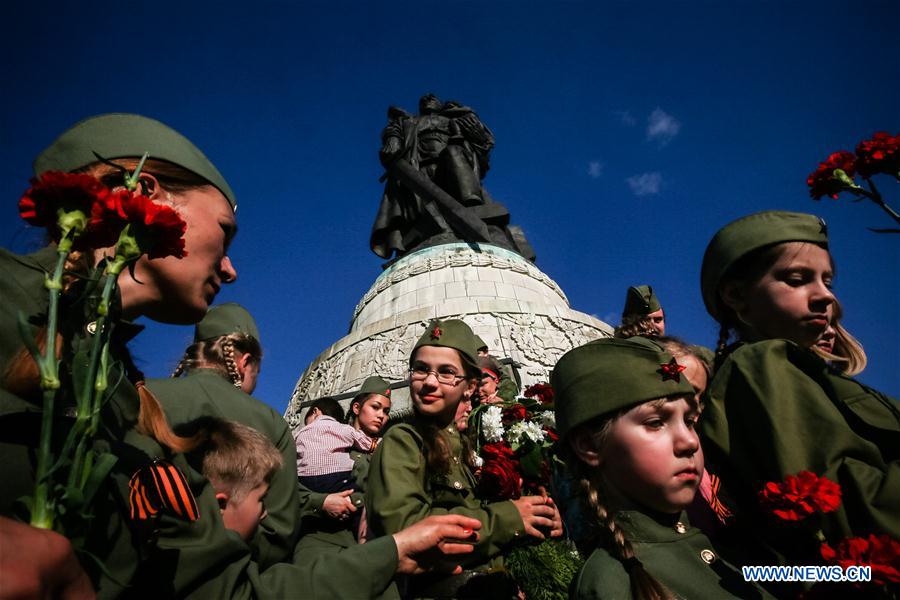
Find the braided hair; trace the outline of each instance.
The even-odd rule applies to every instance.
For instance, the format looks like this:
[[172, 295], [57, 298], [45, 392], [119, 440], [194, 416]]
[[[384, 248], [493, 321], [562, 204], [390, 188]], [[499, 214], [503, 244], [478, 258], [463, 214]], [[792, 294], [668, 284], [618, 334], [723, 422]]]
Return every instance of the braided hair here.
[[243, 333], [232, 333], [224, 336], [196, 342], [187, 347], [182, 358], [173, 372], [172, 377], [176, 378], [188, 371], [199, 368], [213, 369], [230, 381], [237, 387], [241, 388], [242, 380], [235, 359], [236, 353], [250, 355], [251, 360], [258, 364], [262, 359], [262, 350], [259, 342], [253, 337]]
[[[604, 496], [601, 469], [586, 464], [578, 458], [571, 444], [563, 444], [562, 455], [567, 466], [572, 473], [580, 492], [580, 499], [587, 514], [593, 517], [590, 521], [587, 536], [577, 542], [578, 549], [584, 555], [588, 555], [594, 548], [601, 547], [607, 550], [613, 557], [621, 562], [630, 579], [632, 596], [639, 600], [673, 600], [674, 596], [667, 588], [647, 571], [642, 563], [636, 556], [632, 545], [625, 532], [617, 522]], [[612, 415], [604, 416], [581, 427], [589, 431], [593, 446], [602, 454], [610, 435], [613, 424], [629, 409], [624, 409]]]

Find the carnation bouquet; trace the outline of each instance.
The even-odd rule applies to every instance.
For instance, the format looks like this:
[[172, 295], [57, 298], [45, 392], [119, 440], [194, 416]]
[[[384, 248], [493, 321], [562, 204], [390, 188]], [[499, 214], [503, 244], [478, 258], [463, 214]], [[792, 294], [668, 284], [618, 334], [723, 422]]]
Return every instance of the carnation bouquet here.
[[[494, 501], [517, 499], [523, 495], [545, 495], [550, 483], [552, 461], [558, 461], [554, 446], [559, 437], [556, 432], [552, 388], [546, 384], [537, 384], [526, 389], [523, 396], [497, 404], [484, 404], [475, 409], [469, 419], [477, 436], [476, 451], [480, 474], [476, 493], [479, 498]], [[506, 565], [527, 598], [540, 600], [563, 599], [568, 597], [568, 585], [583, 562], [572, 544], [566, 540], [548, 539], [538, 544], [516, 547], [506, 557]]]
[[[90, 502], [117, 460], [113, 454], [98, 450], [92, 443], [100, 427], [100, 410], [121, 381], [122, 368], [116, 368], [110, 346], [117, 320], [113, 305], [119, 275], [146, 253], [150, 258], [185, 255], [183, 235], [187, 225], [172, 207], [155, 203], [139, 187], [141, 171], [147, 154], [132, 173], [110, 162], [123, 173], [122, 187], [111, 190], [90, 174], [48, 172], [33, 180], [19, 202], [20, 216], [34, 226], [44, 228], [56, 249], [55, 269], [45, 276], [48, 304], [46, 329], [35, 338], [23, 314], [19, 312], [19, 328], [25, 347], [36, 364], [40, 379], [42, 417], [33, 496], [23, 499], [34, 527], [58, 530], [76, 541], [91, 517]], [[90, 341], [73, 356], [62, 347], [61, 331], [88, 332]], [[83, 253], [91, 266], [96, 249], [110, 249], [100, 261], [84, 271], [67, 272], [66, 267], [75, 252]], [[63, 400], [70, 402], [74, 418], [64, 437], [53, 431]], [[53, 447], [52, 439], [63, 439], [61, 446]]]
[[[891, 177], [896, 181], [900, 181], [900, 135], [891, 135], [886, 132], [876, 132], [871, 139], [862, 141], [858, 144], [854, 153], [842, 150], [833, 153], [824, 161], [806, 178], [812, 199], [818, 200], [827, 195], [836, 200], [840, 194], [846, 192], [855, 196], [855, 201], [868, 199], [879, 207], [900, 226], [900, 215], [885, 202], [873, 179], [876, 174], [882, 174]], [[900, 229], [893, 228], [869, 229], [879, 233], [900, 233]], [[865, 183], [865, 187], [858, 184], [855, 179], [858, 175]]]

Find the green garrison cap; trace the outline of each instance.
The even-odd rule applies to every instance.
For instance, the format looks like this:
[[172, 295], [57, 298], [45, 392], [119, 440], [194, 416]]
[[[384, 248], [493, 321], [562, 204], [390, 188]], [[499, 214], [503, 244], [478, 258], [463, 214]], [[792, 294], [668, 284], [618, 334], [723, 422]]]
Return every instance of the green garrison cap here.
[[413, 348], [412, 354], [421, 346], [434, 346], [454, 348], [460, 352], [469, 359], [470, 364], [477, 366], [478, 362], [477, 343], [474, 333], [466, 323], [460, 320], [443, 320], [435, 319], [430, 322], [425, 332], [418, 340]]
[[661, 309], [661, 305], [651, 286], [647, 285], [641, 285], [639, 286], [633, 286], [628, 288], [623, 312], [623, 316], [635, 314], [646, 316]]
[[701, 291], [708, 313], [716, 319], [720, 318], [717, 303], [717, 291], [723, 277], [734, 263], [752, 251], [778, 243], [791, 242], [809, 242], [828, 247], [827, 227], [822, 219], [811, 214], [781, 211], [764, 211], [738, 219], [721, 228], [713, 237], [706, 250], [703, 260], [701, 272]]
[[359, 391], [355, 394], [354, 399], [364, 395], [373, 394], [377, 394], [390, 399], [391, 393], [390, 383], [378, 376], [371, 376], [365, 379]]
[[85, 119], [77, 123], [62, 134], [34, 160], [33, 167], [35, 176], [53, 170], [69, 172], [99, 161], [94, 152], [106, 159], [127, 158], [140, 158], [146, 151], [151, 158], [168, 161], [189, 170], [205, 179], [221, 191], [235, 210], [236, 204], [234, 193], [222, 175], [201, 151], [185, 137], [161, 122], [140, 115], [123, 113], [109, 113]]
[[194, 342], [216, 338], [234, 333], [242, 333], [260, 341], [259, 333], [254, 319], [245, 308], [236, 303], [225, 303], [209, 309], [206, 316], [196, 325]]
[[561, 437], [567, 435], [572, 429], [597, 417], [651, 400], [677, 395], [693, 396], [694, 392], [690, 383], [681, 373], [684, 367], [678, 364], [672, 356], [655, 343], [645, 338], [623, 339], [607, 338], [594, 341], [569, 351], [559, 359], [550, 377], [555, 396], [556, 426]]

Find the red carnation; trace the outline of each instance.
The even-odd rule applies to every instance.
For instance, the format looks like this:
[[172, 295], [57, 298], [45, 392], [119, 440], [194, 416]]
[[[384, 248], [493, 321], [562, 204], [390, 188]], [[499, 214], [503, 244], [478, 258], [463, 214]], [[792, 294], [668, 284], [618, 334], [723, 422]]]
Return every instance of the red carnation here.
[[102, 228], [105, 224], [112, 228], [117, 222], [123, 227], [126, 223], [131, 225], [130, 231], [151, 259], [169, 256], [180, 258], [186, 256], [183, 236], [186, 229], [186, 223], [175, 210], [168, 206], [154, 202], [147, 196], [125, 190], [120, 190], [107, 196], [95, 205], [91, 217], [90, 227]]
[[764, 509], [768, 510], [783, 520], [794, 521], [801, 520], [816, 512], [827, 513], [837, 510], [841, 501], [841, 490], [839, 485], [823, 477], [819, 477], [810, 471], [802, 471], [796, 475], [788, 475], [783, 483], [767, 482], [759, 495], [760, 502]]
[[528, 398], [536, 398], [543, 404], [552, 404], [554, 401], [554, 394], [553, 389], [548, 383], [538, 383], [527, 388], [524, 393], [524, 396]]
[[[34, 226], [47, 228], [51, 239], [57, 243], [61, 236], [58, 220], [60, 211], [65, 212], [81, 211], [86, 217], [90, 216], [98, 204], [104, 203], [110, 194], [109, 189], [93, 176], [81, 173], [67, 173], [56, 171], [49, 171], [31, 180], [32, 187], [28, 189], [19, 201], [20, 216]], [[122, 226], [114, 230], [89, 223], [86, 229], [74, 243], [73, 248], [79, 249], [107, 247], [115, 243]]]
[[481, 478], [478, 485], [478, 497], [496, 500], [515, 499], [521, 496], [521, 476], [519, 472], [519, 465], [514, 453], [507, 443], [497, 443], [487, 444], [482, 447], [482, 457], [484, 461], [481, 471]]
[[824, 560], [840, 565], [845, 571], [849, 566], [861, 565], [872, 567], [872, 582], [878, 584], [896, 583], [900, 581], [900, 542], [885, 534], [877, 536], [871, 535], [866, 538], [855, 537], [842, 540], [835, 549], [825, 543], [821, 546], [820, 552]]
[[507, 423], [517, 421], [521, 421], [525, 419], [527, 415], [527, 409], [521, 404], [516, 403], [504, 409], [502, 414], [504, 423]]
[[546, 435], [550, 440], [550, 441], [554, 443], [558, 441], [559, 437], [555, 430], [549, 428], [545, 428], [544, 431]]
[[864, 177], [870, 177], [878, 172], [896, 176], [900, 171], [900, 135], [892, 136], [886, 132], [876, 132], [871, 139], [860, 142], [856, 149], [856, 166], [860, 175]]
[[836, 199], [839, 193], [847, 188], [847, 184], [834, 177], [835, 168], [843, 170], [850, 179], [856, 174], [856, 158], [852, 153], [845, 151], [840, 151], [831, 154], [825, 162], [820, 163], [819, 167], [807, 177], [807, 184], [810, 188], [810, 195], [818, 201], [824, 194]]

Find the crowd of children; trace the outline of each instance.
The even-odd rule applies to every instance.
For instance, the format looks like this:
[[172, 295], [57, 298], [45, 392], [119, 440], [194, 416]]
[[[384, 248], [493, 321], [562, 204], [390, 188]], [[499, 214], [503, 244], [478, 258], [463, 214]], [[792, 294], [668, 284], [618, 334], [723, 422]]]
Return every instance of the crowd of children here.
[[[489, 354], [485, 343], [460, 319], [429, 322], [410, 352], [406, 381], [391, 383], [374, 374], [355, 392], [346, 412], [335, 398], [314, 399], [295, 432], [270, 407], [252, 397], [262, 360], [261, 337], [252, 316], [236, 304], [208, 307], [219, 285], [236, 277], [226, 251], [235, 227], [233, 192], [214, 166], [187, 140], [161, 123], [135, 115], [106, 115], [79, 122], [35, 161], [36, 176], [50, 170], [89, 172], [116, 190], [120, 167], [132, 170], [146, 150], [156, 159], [141, 163], [141, 188], [151, 201], [173, 206], [185, 216], [190, 262], [142, 257], [123, 281], [112, 311], [124, 320], [109, 349], [112, 387], [95, 443], [118, 458], [93, 501], [96, 518], [75, 562], [71, 545], [57, 533], [24, 525], [18, 500], [33, 488], [41, 411], [38, 373], [22, 350], [21, 330], [45, 344], [47, 304], [43, 279], [56, 255], [55, 245], [25, 257], [0, 249], [0, 368], [0, 436], [4, 481], [0, 507], [0, 597], [99, 597], [523, 598], [527, 592], [506, 567], [512, 552], [544, 542], [566, 540], [584, 562], [566, 584], [571, 598], [757, 598], [871, 594], [895, 598], [900, 579], [900, 404], [853, 379], [866, 363], [861, 344], [841, 325], [842, 310], [831, 289], [835, 266], [823, 221], [809, 214], [768, 211], [737, 219], [715, 233], [702, 260], [701, 293], [707, 311], [722, 326], [715, 352], [666, 335], [665, 310], [651, 285], [630, 287], [616, 335], [572, 349], [560, 358], [551, 375], [553, 397], [540, 428], [521, 434], [552, 447], [554, 481], [522, 490], [520, 479], [509, 498], [487, 497], [480, 485], [487, 419], [521, 408], [514, 368]], [[172, 378], [144, 381], [125, 345], [134, 334], [126, 320], [144, 316], [166, 322], [198, 322], [193, 340]], [[790, 577], [758, 582], [747, 576], [746, 566], [873, 566], [873, 583], [846, 582], [824, 587]], [[94, 332], [61, 326], [60, 362], [73, 373]], [[67, 315], [83, 315], [84, 292], [76, 276], [63, 295]], [[391, 420], [391, 391], [408, 385], [412, 416]], [[63, 431], [73, 424], [64, 402], [51, 417]]]

